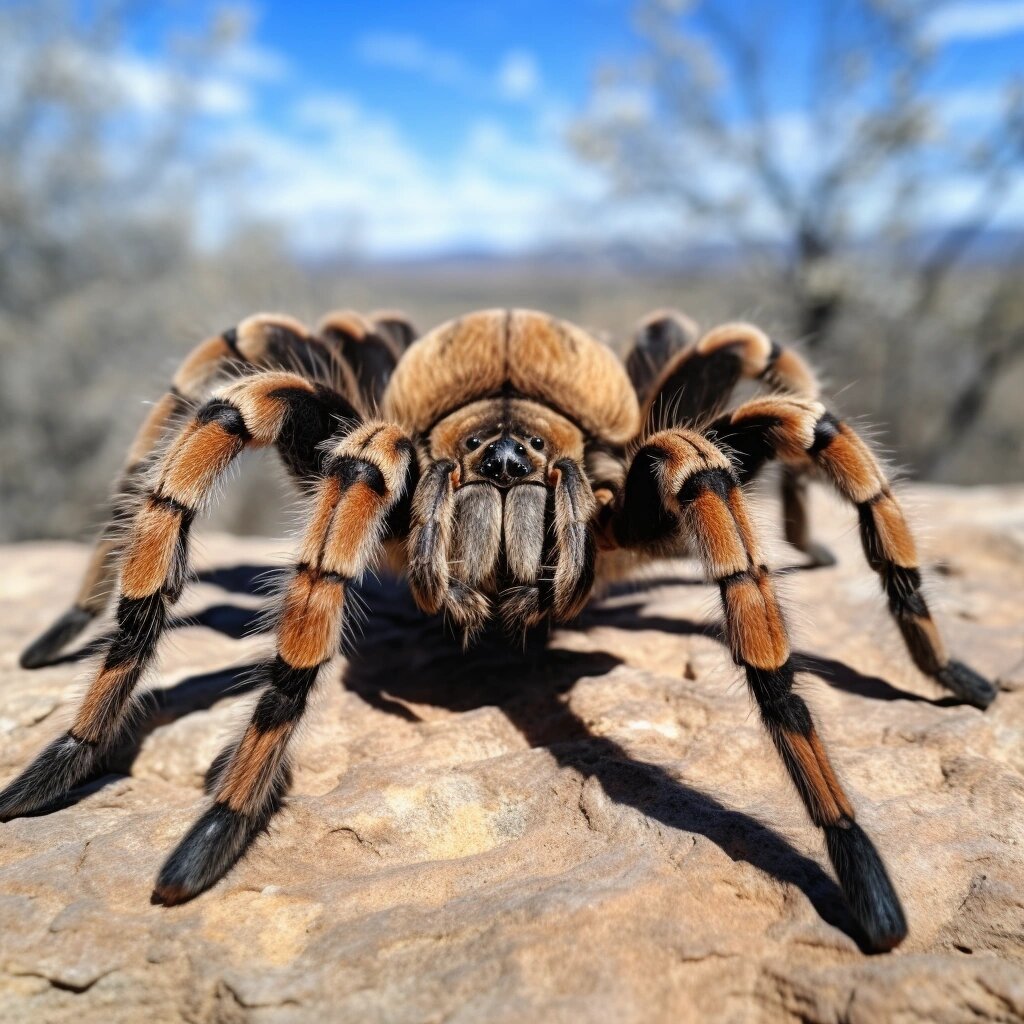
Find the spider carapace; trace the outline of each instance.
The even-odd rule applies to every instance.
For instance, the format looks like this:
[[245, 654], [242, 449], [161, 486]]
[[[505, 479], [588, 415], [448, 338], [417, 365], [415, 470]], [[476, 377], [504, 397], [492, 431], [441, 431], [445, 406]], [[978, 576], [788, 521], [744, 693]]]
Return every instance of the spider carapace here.
[[[132, 445], [109, 526], [98, 542], [75, 603], [21, 657], [27, 667], [47, 662], [104, 609], [117, 584], [115, 623], [70, 728], [0, 793], [0, 818], [22, 815], [53, 802], [97, 770], [125, 727], [171, 610], [188, 579], [189, 529], [227, 468], [245, 449], [274, 446], [309, 501], [302, 537], [279, 599], [274, 650], [261, 665], [262, 689], [248, 724], [216, 771], [212, 800], [163, 866], [154, 890], [155, 902], [180, 903], [209, 888], [231, 868], [272, 815], [288, 783], [287, 749], [315, 685], [340, 647], [347, 589], [368, 570], [385, 561], [405, 571], [413, 596], [425, 613], [442, 613], [470, 639], [495, 615], [512, 631], [576, 616], [601, 578], [634, 561], [694, 553], [720, 592], [728, 642], [766, 729], [813, 823], [822, 829], [833, 868], [869, 948], [889, 950], [907, 934], [904, 914], [881, 860], [834, 772], [806, 702], [793, 690], [794, 668], [785, 622], [747, 510], [744, 488], [770, 459], [781, 462], [785, 537], [815, 563], [831, 557], [809, 539], [804, 482], [813, 475], [830, 483], [856, 510], [866, 559], [881, 581], [890, 610], [916, 666], [962, 700], [984, 708], [996, 694], [990, 683], [947, 654], [923, 596], [914, 542], [879, 462], [854, 431], [819, 404], [816, 378], [802, 359], [750, 324], [725, 324], [701, 336], [681, 313], [655, 313], [641, 323], [625, 363], [579, 327], [530, 310], [490, 310], [461, 317], [419, 338], [399, 314], [332, 314], [313, 333], [288, 317], [259, 315], [200, 345], [188, 356]], [[732, 391], [746, 377], [764, 393], [736, 406]]]

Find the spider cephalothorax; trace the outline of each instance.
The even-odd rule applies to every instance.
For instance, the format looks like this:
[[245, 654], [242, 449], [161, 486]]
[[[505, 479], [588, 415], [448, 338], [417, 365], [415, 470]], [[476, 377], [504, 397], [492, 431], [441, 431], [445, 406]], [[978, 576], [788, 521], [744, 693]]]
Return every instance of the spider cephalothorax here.
[[[22, 654], [26, 667], [49, 660], [105, 608], [113, 580], [118, 581], [116, 624], [71, 727], [0, 793], [0, 818], [23, 814], [51, 803], [98, 769], [122, 732], [173, 605], [187, 581], [189, 528], [229, 466], [246, 448], [274, 446], [310, 500], [303, 537], [280, 599], [274, 651], [259, 668], [264, 685], [246, 730], [216, 766], [212, 802], [165, 863], [153, 897], [168, 904], [193, 897], [222, 878], [268, 821], [288, 784], [287, 749], [314, 686], [339, 648], [350, 584], [385, 559], [405, 573], [420, 609], [444, 615], [470, 639], [494, 616], [512, 632], [577, 614], [601, 577], [621, 572], [625, 562], [692, 552], [720, 590], [728, 642], [777, 751], [813, 822], [823, 830], [833, 867], [869, 946], [887, 950], [902, 940], [907, 930], [899, 900], [830, 763], [806, 703], [793, 689], [794, 669], [786, 626], [747, 511], [743, 488], [771, 458], [781, 461], [786, 538], [820, 565], [831, 557], [809, 537], [803, 482], [811, 474], [826, 480], [857, 509], [864, 550], [916, 666], [961, 699], [984, 708], [996, 694], [990, 683], [948, 656], [925, 602], [913, 539], [878, 461], [856, 433], [819, 404], [816, 379], [801, 359], [748, 324], [726, 324], [701, 337], [679, 313], [656, 313], [641, 324], [626, 363], [579, 328], [537, 312], [494, 310], [464, 316], [419, 339], [401, 315], [333, 314], [311, 334], [290, 318], [258, 315], [197, 347], [136, 437], [119, 489], [118, 510], [96, 548], [74, 605]], [[733, 390], [744, 377], [772, 392], [730, 409]], [[230, 369], [236, 379], [215, 391]]]

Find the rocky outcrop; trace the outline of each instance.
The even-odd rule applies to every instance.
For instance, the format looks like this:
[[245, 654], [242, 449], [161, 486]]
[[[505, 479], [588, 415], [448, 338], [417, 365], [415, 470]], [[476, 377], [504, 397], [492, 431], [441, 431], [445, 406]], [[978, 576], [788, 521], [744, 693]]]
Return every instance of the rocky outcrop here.
[[[941, 625], [957, 655], [1000, 682], [1001, 696], [987, 712], [951, 704], [910, 666], [859, 552], [851, 515], [824, 495], [816, 503], [817, 532], [841, 557], [837, 568], [787, 573], [783, 584], [806, 671], [802, 683], [864, 823], [876, 838], [907, 908], [911, 937], [891, 956], [863, 955], [818, 840], [787, 783], [717, 633], [717, 601], [688, 562], [666, 564], [594, 605], [574, 627], [555, 632], [548, 651], [477, 650], [464, 657], [435, 622], [421, 620], [398, 585], [367, 586], [364, 632], [324, 689], [299, 746], [292, 796], [244, 861], [208, 895], [171, 910], [148, 902], [157, 868], [203, 804], [203, 775], [251, 703], [246, 671], [269, 642], [257, 633], [260, 575], [286, 544], [206, 536], [200, 584], [191, 591], [153, 683], [151, 706], [110, 769], [60, 810], [0, 825], [0, 1021], [379, 1022], [721, 1021], [910, 1022], [1024, 1020], [1024, 489], [911, 489]], [[18, 649], [66, 601], [85, 549], [71, 544], [36, 544], [3, 549], [0, 681], [0, 782], [68, 722], [87, 664], [75, 658], [32, 674], [16, 669]], [[779, 543], [774, 564], [796, 561]]]

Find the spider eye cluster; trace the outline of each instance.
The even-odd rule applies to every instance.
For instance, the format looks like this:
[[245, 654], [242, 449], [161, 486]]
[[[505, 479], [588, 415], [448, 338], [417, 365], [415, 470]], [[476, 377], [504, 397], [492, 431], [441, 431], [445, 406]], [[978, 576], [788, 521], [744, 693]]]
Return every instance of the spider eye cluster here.
[[[474, 451], [481, 447], [482, 441], [477, 435], [471, 435], [465, 441], [465, 446], [468, 451]], [[538, 436], [534, 436], [529, 439], [529, 443], [532, 448], [537, 451], [543, 451], [545, 447], [545, 443], [544, 439]], [[526, 450], [521, 444], [517, 444], [516, 448], [521, 453]]]

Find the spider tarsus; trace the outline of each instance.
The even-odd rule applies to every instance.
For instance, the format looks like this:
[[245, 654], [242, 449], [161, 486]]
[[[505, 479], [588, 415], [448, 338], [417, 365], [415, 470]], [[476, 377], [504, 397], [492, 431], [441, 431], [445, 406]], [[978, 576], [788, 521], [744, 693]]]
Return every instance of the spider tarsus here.
[[269, 811], [255, 818], [235, 811], [223, 803], [215, 802], [198, 819], [161, 868], [150, 902], [169, 906], [179, 904], [193, 898], [211, 887], [229, 871], [244, 853], [257, 833], [264, 827], [269, 817]]
[[955, 660], [951, 660], [935, 674], [936, 680], [963, 702], [984, 711], [994, 700], [998, 692], [996, 687], [988, 680], [963, 663]]
[[188, 901], [195, 894], [191, 894], [184, 890], [171, 887], [162, 888], [158, 885], [151, 894], [150, 901], [151, 905], [167, 906], [165, 907], [175, 906]]
[[94, 617], [93, 613], [76, 605], [72, 605], [47, 629], [23, 650], [19, 659], [20, 666], [25, 669], [33, 669], [42, 667], [48, 664], [76, 637], [91, 623]]
[[50, 804], [64, 796], [92, 772], [97, 762], [97, 748], [78, 739], [69, 733], [65, 733], [44, 749], [27, 768], [0, 793], [0, 820], [4, 821], [30, 813]]
[[823, 829], [830, 858], [849, 906], [862, 930], [867, 948], [874, 952], [887, 952], [901, 943], [907, 934], [907, 924], [903, 910], [884, 865], [872, 842], [856, 822], [845, 820], [838, 825], [827, 826]]

